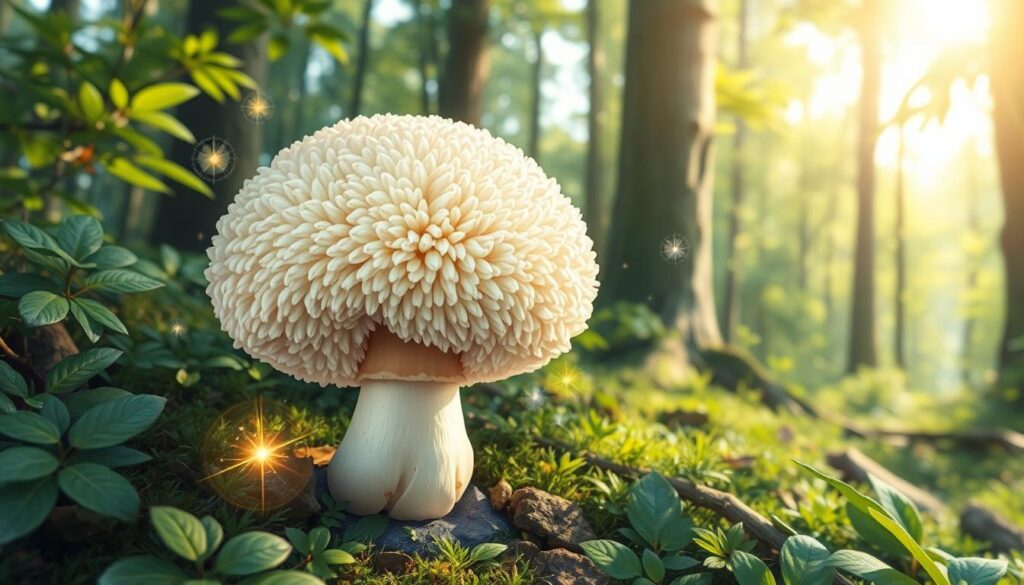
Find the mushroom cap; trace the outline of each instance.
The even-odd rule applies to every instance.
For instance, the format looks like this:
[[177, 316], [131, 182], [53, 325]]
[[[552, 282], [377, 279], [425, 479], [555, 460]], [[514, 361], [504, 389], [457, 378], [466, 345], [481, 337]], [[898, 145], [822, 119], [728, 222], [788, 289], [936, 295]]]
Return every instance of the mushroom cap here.
[[569, 349], [571, 338], [584, 330], [598, 289], [596, 256], [580, 212], [536, 163], [517, 148], [473, 126], [437, 117], [381, 115], [344, 120], [290, 145], [245, 183], [221, 219], [209, 250], [208, 293], [223, 329], [251, 356], [301, 380], [343, 386], [359, 385], [359, 369], [372, 331], [383, 328], [401, 340], [459, 356], [466, 384], [496, 380], [535, 370]]

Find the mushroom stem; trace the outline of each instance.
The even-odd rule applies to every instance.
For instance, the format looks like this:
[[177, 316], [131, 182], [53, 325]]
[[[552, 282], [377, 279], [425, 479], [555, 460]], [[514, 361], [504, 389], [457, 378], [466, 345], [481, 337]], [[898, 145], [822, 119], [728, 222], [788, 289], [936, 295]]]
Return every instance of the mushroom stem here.
[[464, 426], [458, 385], [450, 382], [367, 380], [362, 386], [349, 428], [328, 468], [328, 481], [331, 494], [336, 500], [348, 502], [347, 511], [361, 516], [388, 510], [390, 517], [401, 520], [422, 520], [442, 517], [450, 511], [466, 489], [473, 470], [473, 451]]

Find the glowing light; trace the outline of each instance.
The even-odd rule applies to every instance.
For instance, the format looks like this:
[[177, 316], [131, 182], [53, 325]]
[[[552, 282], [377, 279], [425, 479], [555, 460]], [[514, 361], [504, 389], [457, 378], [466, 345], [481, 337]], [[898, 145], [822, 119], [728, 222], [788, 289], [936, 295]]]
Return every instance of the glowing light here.
[[273, 112], [273, 102], [267, 95], [257, 92], [253, 92], [247, 96], [242, 105], [243, 113], [247, 119], [257, 123], [261, 123], [270, 117]]
[[541, 407], [545, 400], [545, 396], [542, 390], [538, 386], [533, 386], [525, 393], [524, 398], [525, 403], [528, 410], [535, 410]]
[[216, 182], [224, 179], [233, 171], [235, 164], [235, 154], [230, 144], [221, 138], [213, 136], [198, 143], [193, 151], [192, 162], [193, 170], [200, 176], [209, 182]]
[[183, 322], [179, 321], [172, 321], [170, 325], [170, 331], [173, 335], [181, 337], [187, 330], [187, 326]]
[[555, 392], [561, 394], [567, 394], [577, 390], [577, 385], [582, 375], [570, 363], [563, 363], [558, 371], [550, 373], [546, 378], [546, 387]]
[[264, 462], [271, 456], [271, 451], [264, 447], [260, 447], [262, 448], [257, 448], [253, 456], [257, 461]]
[[685, 259], [689, 253], [689, 244], [687, 240], [681, 236], [674, 234], [667, 237], [662, 241], [661, 248], [661, 255], [667, 261], [674, 264], [678, 263]]

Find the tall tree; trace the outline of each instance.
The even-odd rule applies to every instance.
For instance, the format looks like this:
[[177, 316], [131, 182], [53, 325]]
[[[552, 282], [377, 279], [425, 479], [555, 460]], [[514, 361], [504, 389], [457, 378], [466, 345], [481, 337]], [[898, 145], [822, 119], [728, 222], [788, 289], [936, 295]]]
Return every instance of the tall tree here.
[[349, 117], [356, 117], [361, 113], [365, 82], [369, 60], [369, 38], [374, 0], [364, 0], [362, 15], [358, 36], [358, 50], [356, 68], [354, 73], [352, 93], [349, 108]]
[[422, 43], [419, 53], [418, 69], [420, 78], [420, 101], [421, 113], [425, 115], [435, 111], [430, 87], [432, 79], [432, 72], [436, 71], [438, 50], [437, 43], [436, 18], [435, 14], [437, 9], [436, 0], [413, 0], [412, 5], [419, 26], [422, 39]]
[[[744, 203], [745, 187], [745, 148], [747, 128], [743, 117], [737, 116], [733, 148], [733, 160], [731, 172], [731, 199], [730, 203], [727, 242], [727, 253], [724, 300], [724, 337], [726, 341], [733, 341], [740, 317], [740, 262], [738, 244], [741, 228], [742, 207]], [[737, 38], [737, 68], [741, 70], [749, 67], [748, 50], [748, 22], [749, 0], [739, 0], [739, 8], [737, 16], [738, 31]]]
[[[713, 176], [715, 1], [631, 0], [629, 9], [625, 83], [618, 184], [599, 303], [605, 305], [621, 300], [648, 304], [666, 323], [679, 328], [689, 359], [698, 359], [701, 349], [721, 342], [714, 306], [711, 266], [711, 182]], [[675, 264], [667, 263], [659, 253], [664, 239], [675, 234], [687, 240], [691, 256]]]
[[874, 161], [879, 123], [878, 111], [881, 79], [881, 45], [880, 26], [881, 0], [863, 0], [857, 30], [860, 42], [862, 74], [860, 93], [857, 159], [857, 224], [855, 241], [852, 304], [847, 371], [854, 373], [860, 366], [877, 366], [875, 319], [874, 217], [875, 181], [875, 165]]
[[481, 120], [484, 89], [489, 72], [490, 64], [488, 35], [491, 0], [453, 0], [448, 12], [448, 32], [449, 46], [439, 98], [439, 112], [442, 116], [480, 126]]
[[896, 276], [893, 301], [895, 310], [894, 321], [894, 353], [896, 366], [901, 369], [906, 369], [905, 347], [907, 283], [906, 240], [905, 195], [905, 125], [901, 124], [899, 128], [896, 179], [896, 189], [894, 201], [895, 209], [895, 242], [894, 259]]
[[1001, 244], [1005, 275], [1005, 324], [999, 352], [999, 367], [1001, 384], [1014, 386], [1024, 380], [1024, 68], [1020, 67], [1019, 58], [1024, 52], [1024, 4], [1018, 0], [998, 0], [995, 13], [991, 57], [992, 61], [991, 82], [994, 105], [993, 110], [996, 150], [998, 158], [1004, 211], [1004, 224], [1001, 236]]
[[605, 63], [604, 49], [599, 35], [601, 23], [600, 0], [588, 0], [586, 6], [586, 21], [588, 52], [587, 57], [587, 68], [589, 80], [589, 107], [587, 116], [588, 136], [585, 175], [585, 214], [588, 225], [588, 232], [593, 240], [599, 261], [603, 258], [603, 247], [604, 235], [607, 228], [604, 210], [604, 171], [602, 167], [603, 153], [603, 124], [604, 102], [602, 79]]
[[[151, 233], [153, 243], [166, 243], [182, 249], [201, 251], [207, 247], [217, 221], [246, 180], [255, 174], [261, 150], [261, 126], [244, 118], [238, 103], [229, 100], [219, 103], [206, 95], [202, 95], [180, 106], [176, 115], [186, 126], [197, 130], [196, 137], [199, 141], [214, 136], [231, 146], [234, 152], [234, 167], [232, 173], [212, 186], [216, 196], [210, 199], [183, 188], [176, 188], [174, 197], [162, 197], [159, 203], [156, 220]], [[207, 29], [216, 30], [222, 43], [236, 24], [219, 17], [219, 10], [237, 5], [236, 0], [192, 0], [186, 21], [187, 31], [198, 34]], [[243, 62], [242, 69], [262, 86], [265, 78], [267, 63], [264, 39], [259, 38], [239, 45], [224, 45]], [[171, 151], [171, 159], [190, 168], [194, 145], [176, 140]]]
[[544, 31], [542, 24], [532, 27], [531, 34], [534, 47], [534, 59], [531, 74], [532, 97], [527, 152], [530, 156], [539, 161], [539, 143], [541, 130], [540, 126], [541, 110], [543, 95], [542, 88], [544, 61], [543, 37]]

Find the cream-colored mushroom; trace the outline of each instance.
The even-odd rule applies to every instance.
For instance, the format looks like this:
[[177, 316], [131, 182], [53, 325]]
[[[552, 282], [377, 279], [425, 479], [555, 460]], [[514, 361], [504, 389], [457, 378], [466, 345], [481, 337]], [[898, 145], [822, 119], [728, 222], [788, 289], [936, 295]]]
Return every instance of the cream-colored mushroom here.
[[386, 511], [399, 520], [443, 517], [461, 496], [472, 476], [473, 454], [464, 426], [458, 388], [534, 370], [569, 349], [570, 339], [584, 330], [597, 289], [595, 256], [579, 212], [531, 158], [488, 132], [440, 118], [384, 115], [343, 121], [291, 145], [247, 181], [221, 221], [209, 252], [208, 291], [223, 328], [248, 354], [300, 379], [325, 385], [362, 386], [351, 424], [328, 470], [330, 490], [356, 514]]

